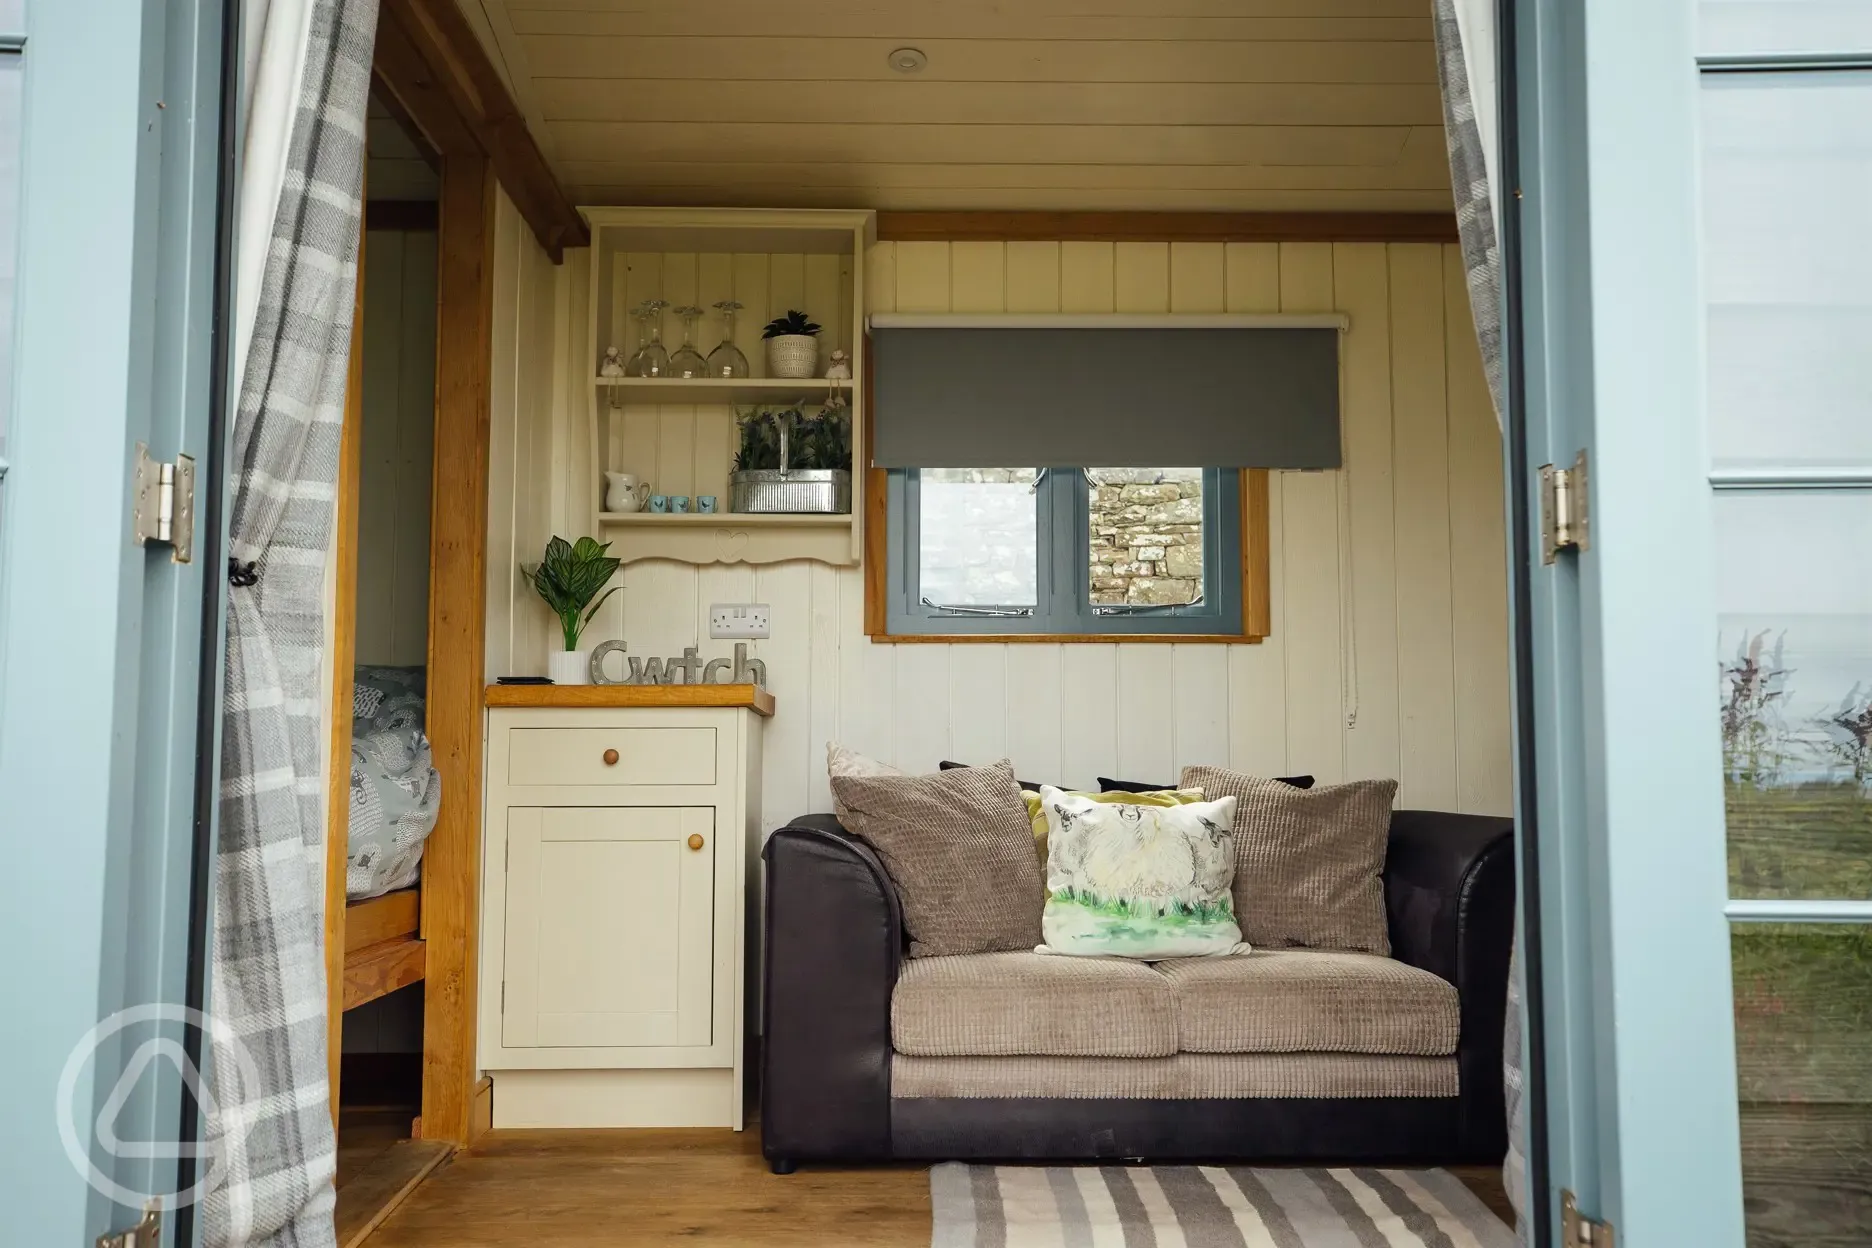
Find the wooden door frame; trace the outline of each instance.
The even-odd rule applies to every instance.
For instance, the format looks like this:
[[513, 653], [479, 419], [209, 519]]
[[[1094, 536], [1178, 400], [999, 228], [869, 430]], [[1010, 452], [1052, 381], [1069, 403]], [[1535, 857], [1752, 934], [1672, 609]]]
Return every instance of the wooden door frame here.
[[437, 310], [427, 672], [427, 729], [442, 788], [438, 821], [426, 843], [421, 875], [421, 936], [426, 946], [420, 1138], [464, 1145], [487, 1124], [487, 1107], [476, 1061], [477, 965], [482, 832], [486, 599], [492, 368], [492, 311], [496, 190], [503, 187], [547, 253], [558, 263], [565, 247], [588, 244], [588, 228], [558, 186], [486, 54], [452, 0], [382, 0], [373, 79], [382, 97], [428, 144], [439, 162]]

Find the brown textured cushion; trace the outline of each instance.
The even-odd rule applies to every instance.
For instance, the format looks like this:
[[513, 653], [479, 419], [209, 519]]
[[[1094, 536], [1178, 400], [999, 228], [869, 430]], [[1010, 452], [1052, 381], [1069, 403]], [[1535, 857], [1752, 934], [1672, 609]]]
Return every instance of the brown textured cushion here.
[[1230, 794], [1238, 798], [1234, 826], [1236, 870], [1233, 886], [1236, 916], [1245, 941], [1256, 947], [1299, 947], [1390, 954], [1382, 884], [1391, 810], [1397, 787], [1395, 780], [1370, 780], [1303, 790], [1219, 767], [1193, 766], [1183, 770], [1182, 787], [1201, 787], [1211, 800]]
[[936, 1097], [1019, 1098], [1158, 1099], [1453, 1097], [1459, 1095], [1459, 1070], [1456, 1058], [1326, 1053], [1262, 1054], [1179, 1054], [1161, 1058], [1120, 1058], [1033, 1056], [895, 1057], [890, 1064], [890, 1086], [893, 1099]]
[[832, 776], [832, 789], [845, 811], [844, 824], [878, 852], [900, 895], [913, 958], [1035, 948], [1040, 942], [1044, 887], [1027, 812], [1009, 765], [957, 769], [924, 776]]
[[1454, 987], [1434, 974], [1385, 957], [1359, 953], [1288, 950], [1214, 959], [1189, 959], [1160, 963], [1158, 968], [1175, 991], [1179, 1049], [1190, 1053], [1279, 1053], [1320, 1052], [1439, 1056], [1455, 1053], [1459, 1030], [1459, 1001]]
[[958, 957], [925, 958], [907, 963], [894, 989], [891, 1008], [892, 1042], [896, 1053], [929, 1057], [1016, 1055], [1104, 1056], [1126, 1058], [1167, 1056], [1177, 1051], [1176, 1017], [1170, 984], [1149, 965], [1127, 960], [1005, 952]]

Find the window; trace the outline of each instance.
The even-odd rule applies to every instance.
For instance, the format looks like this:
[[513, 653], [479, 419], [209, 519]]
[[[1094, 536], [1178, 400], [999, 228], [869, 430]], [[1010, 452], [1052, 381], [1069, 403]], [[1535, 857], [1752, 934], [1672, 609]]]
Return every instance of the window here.
[[1266, 631], [1244, 628], [1244, 597], [1264, 597], [1265, 587], [1244, 594], [1244, 569], [1266, 560], [1243, 560], [1243, 472], [1210, 468], [1006, 468], [901, 468], [882, 473], [887, 493], [887, 631], [888, 635], [1208, 636], [1253, 640]]

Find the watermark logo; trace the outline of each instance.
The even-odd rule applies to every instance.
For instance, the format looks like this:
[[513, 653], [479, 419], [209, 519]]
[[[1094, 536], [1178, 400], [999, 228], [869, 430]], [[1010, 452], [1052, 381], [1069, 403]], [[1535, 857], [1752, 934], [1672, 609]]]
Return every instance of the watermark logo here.
[[[95, 1191], [118, 1204], [138, 1208], [155, 1199], [170, 1210], [193, 1205], [215, 1191], [227, 1178], [225, 1138], [215, 1133], [227, 1124], [215, 1108], [214, 1093], [177, 1034], [192, 1031], [214, 1052], [220, 1085], [253, 1093], [261, 1086], [257, 1063], [229, 1025], [196, 1009], [165, 1003], [153, 1003], [123, 1009], [104, 1018], [82, 1037], [68, 1058], [58, 1085], [58, 1128], [68, 1160]], [[146, 1078], [167, 1078], [169, 1066], [201, 1110], [204, 1135], [199, 1139], [143, 1138], [147, 1131], [125, 1139], [126, 1111]], [[124, 1047], [138, 1034], [144, 1037], [123, 1055], [120, 1073], [99, 1102], [92, 1135], [97, 1153], [87, 1150], [80, 1122], [78, 1089], [82, 1077], [117, 1038], [128, 1031]], [[124, 1162], [195, 1162], [193, 1183], [174, 1193], [136, 1191], [99, 1167], [96, 1153]]]

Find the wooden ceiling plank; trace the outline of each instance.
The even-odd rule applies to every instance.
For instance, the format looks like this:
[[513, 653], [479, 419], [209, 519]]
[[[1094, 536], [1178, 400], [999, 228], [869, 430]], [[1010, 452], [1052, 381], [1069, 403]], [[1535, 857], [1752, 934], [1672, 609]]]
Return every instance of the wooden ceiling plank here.
[[[1263, 44], [1248, 42], [981, 41], [931, 40], [918, 43], [930, 58], [918, 81], [1087, 82], [1435, 83], [1437, 76], [1432, 42], [1298, 42]], [[886, 57], [900, 42], [892, 39], [680, 38], [552, 35], [521, 37], [535, 78], [573, 77], [661, 81], [698, 79], [776, 81], [901, 81]]]
[[1000, 123], [1079, 125], [1442, 125], [1442, 104], [1436, 84], [970, 83], [932, 81], [774, 83], [708, 80], [646, 83], [615, 79], [555, 78], [533, 81], [539, 112], [549, 125], [558, 121], [675, 122], [779, 122], [820, 125], [859, 120], [878, 125]]
[[580, 204], [653, 206], [679, 208], [697, 205], [755, 208], [848, 208], [856, 202], [879, 210], [1054, 211], [1077, 209], [1112, 211], [1449, 212], [1452, 196], [1447, 187], [1437, 190], [1348, 190], [1280, 189], [1203, 191], [1108, 188], [1075, 191], [952, 187], [905, 190], [809, 186], [781, 188], [725, 185], [640, 187], [632, 184], [571, 183]]
[[1382, 168], [1221, 165], [1185, 166], [964, 164], [900, 164], [858, 160], [853, 162], [739, 163], [639, 162], [568, 162], [564, 167], [568, 179], [575, 184], [653, 187], [685, 186], [712, 187], [841, 188], [852, 191], [972, 188], [979, 190], [1153, 190], [1162, 192], [1284, 190], [1403, 190], [1448, 191], [1448, 171], [1404, 162]]
[[1447, 213], [1362, 213], [1340, 212], [1273, 213], [1146, 212], [879, 212], [879, 241], [1001, 240], [1228, 242], [1455, 242], [1458, 238], [1454, 215]]
[[[1427, 10], [1420, 0], [1228, 0], [1228, 15], [1237, 17], [1288, 18], [1421, 18]], [[1216, 0], [1021, 0], [1021, 8], [1032, 13], [1075, 20], [1087, 17], [1110, 16], [1213, 17], [1217, 10]], [[504, 0], [505, 6], [515, 13], [536, 10], [559, 10], [604, 13], [630, 12], [654, 13], [668, 6], [658, 0]], [[902, 15], [905, 6], [898, 0], [793, 0], [787, 11], [842, 14], [858, 21], [874, 15]], [[943, 7], [962, 14], [993, 14], [1003, 7], [1004, 0], [948, 0]], [[726, 17], [760, 0], [696, 0], [697, 11]]]
[[775, 124], [672, 123], [654, 126], [606, 122], [558, 122], [551, 127], [563, 162], [604, 161], [623, 163], [690, 160], [705, 152], [710, 163], [811, 160], [833, 153], [910, 163], [1031, 164], [1356, 166], [1383, 167], [1398, 163], [1412, 127], [961, 126], [927, 125], [896, 128], [854, 124], [810, 127]]
[[1414, 17], [1282, 17], [1221, 15], [1181, 16], [1140, 13], [1075, 15], [1070, 21], [1020, 5], [974, 6], [904, 5], [900, 10], [841, 11], [825, 7], [749, 3], [596, 11], [561, 8], [527, 9], [510, 7], [514, 32], [521, 35], [595, 35], [633, 37], [717, 37], [725, 30], [742, 37], [860, 38], [894, 40], [1117, 40], [1143, 42], [1231, 40], [1261, 42], [1348, 41], [1429, 41], [1434, 36], [1428, 9]]

